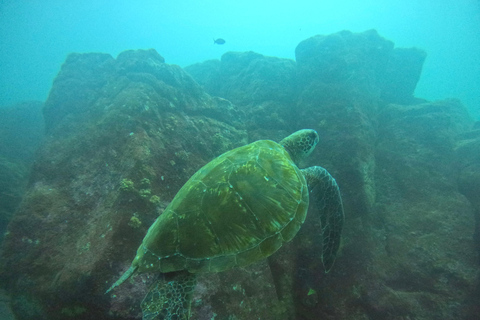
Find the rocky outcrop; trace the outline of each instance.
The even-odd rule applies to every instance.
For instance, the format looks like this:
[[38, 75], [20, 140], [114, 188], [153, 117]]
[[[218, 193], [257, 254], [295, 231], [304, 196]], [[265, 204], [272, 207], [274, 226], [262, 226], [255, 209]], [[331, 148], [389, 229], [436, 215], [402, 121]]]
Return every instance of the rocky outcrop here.
[[[45, 144], [39, 151], [24, 200], [11, 223], [5, 238], [2, 281], [12, 293], [12, 301], [18, 319], [63, 319], [68, 316], [102, 319], [110, 312], [104, 290], [130, 262], [147, 229], [184, 182], [205, 163], [225, 151], [246, 143], [246, 133], [243, 127], [243, 113], [228, 101], [207, 95], [195, 81], [178, 66], [169, 65], [153, 50], [124, 52], [116, 60], [104, 54], [71, 54], [56, 79], [44, 109], [47, 132]], [[131, 310], [132, 306], [139, 306], [142, 296], [138, 295], [119, 310], [117, 300], [112, 299], [112, 317], [123, 316], [131, 317], [137, 310]], [[138, 286], [145, 290], [145, 284], [138, 278]]]
[[477, 210], [480, 210], [480, 199], [478, 196], [480, 189], [480, 178], [479, 174], [480, 170], [480, 122], [477, 122], [472, 130], [463, 133], [457, 143], [456, 150], [459, 174], [459, 183], [461, 192], [469, 199]]
[[0, 108], [0, 155], [10, 159], [28, 164], [32, 162], [35, 152], [41, 143], [44, 135], [44, 124], [42, 112], [43, 103], [36, 101], [30, 101], [7, 107]]
[[[22, 199], [28, 179], [29, 171], [29, 167], [21, 162], [16, 162], [0, 155], [0, 204], [1, 202], [0, 211], [0, 230], [1, 234], [5, 233], [9, 222], [15, 211], [19, 205]], [[0, 243], [4, 240], [2, 236]]]
[[192, 307], [194, 319], [254, 319], [473, 319], [478, 313], [479, 286], [478, 251], [478, 133], [459, 100], [429, 102], [412, 96], [425, 55], [421, 50], [397, 48], [372, 30], [358, 34], [345, 31], [332, 35], [311, 37], [298, 45], [295, 62], [250, 52], [225, 54], [220, 61], [213, 60], [185, 68], [166, 64], [161, 56], [152, 50], [122, 52], [116, 59], [104, 54], [71, 54], [56, 79], [44, 109], [48, 137], [38, 156], [24, 200], [11, 223], [4, 245], [2, 281], [11, 293], [13, 307], [19, 319], [141, 319], [140, 302], [153, 275], [143, 274], [105, 296], [103, 291], [128, 267], [146, 231], [182, 185], [201, 166], [224, 151], [260, 138], [279, 140], [298, 128], [314, 128], [320, 134], [320, 144], [303, 166], [322, 165], [336, 178], [343, 196], [346, 220], [341, 247], [334, 268], [326, 275], [321, 264], [320, 218], [311, 213], [296, 238], [267, 260], [244, 269], [200, 276]]
[[291, 102], [295, 101], [295, 87], [292, 85], [295, 83], [296, 73], [295, 62], [291, 60], [265, 56], [252, 52], [228, 52], [222, 56], [220, 61], [213, 60], [193, 65], [186, 68], [186, 71], [190, 73], [207, 91], [218, 96], [223, 96], [237, 105], [244, 106], [261, 103], [265, 101], [278, 101]]
[[[43, 138], [44, 130], [43, 118], [41, 114], [41, 108], [43, 104], [40, 102], [33, 101], [18, 104], [10, 107], [0, 108], [0, 219], [0, 234], [4, 235], [8, 223], [21, 201], [28, 179], [31, 165], [33, 161], [35, 152], [41, 143]], [[0, 243], [4, 240], [2, 236]]]
[[480, 259], [480, 199], [478, 195], [480, 194], [480, 122], [476, 122], [472, 130], [462, 134], [456, 145], [457, 169], [459, 189], [462, 194], [466, 196], [468, 200], [472, 203], [475, 213], [475, 230], [474, 239], [476, 248]]
[[352, 205], [353, 212], [368, 212], [375, 201], [375, 189], [373, 175], [375, 166], [374, 155], [376, 116], [380, 107], [388, 103], [414, 103], [418, 100], [412, 96], [422, 68], [426, 53], [418, 49], [395, 48], [393, 43], [383, 38], [373, 29], [362, 33], [343, 31], [330, 35], [318, 35], [300, 42], [295, 51], [296, 63], [290, 60], [268, 57], [252, 52], [242, 53], [226, 53], [219, 62], [214, 60], [185, 68], [209, 93], [229, 99], [245, 111], [250, 141], [265, 138], [279, 140], [288, 133], [301, 128], [315, 128], [321, 136], [322, 146], [315, 151], [319, 159], [310, 161], [309, 165], [320, 162], [329, 169], [344, 168], [335, 174], [338, 179], [350, 181], [343, 189], [343, 193], [353, 200], [346, 205]]
[[406, 104], [416, 102], [413, 98], [414, 90], [419, 79], [426, 54], [421, 50], [414, 48], [394, 48], [394, 43], [381, 37], [374, 29], [360, 33], [353, 33], [349, 31], [343, 31], [330, 35], [318, 35], [302, 41], [297, 47], [295, 52], [300, 81], [306, 83], [316, 81], [326, 84], [336, 84], [372, 97], [380, 97], [386, 103], [402, 103]]
[[382, 100], [389, 103], [408, 104], [418, 103], [418, 99], [415, 99], [414, 94], [415, 89], [420, 77], [422, 69], [426, 56], [425, 52], [417, 48], [394, 48], [394, 49], [389, 58], [386, 69], [380, 84]]
[[241, 108], [246, 114], [246, 124], [250, 140], [267, 139], [279, 140], [295, 130], [287, 119], [292, 119], [294, 116], [296, 100], [298, 95], [296, 84], [296, 63], [291, 60], [265, 56], [252, 52], [228, 52], [223, 55], [220, 61], [214, 60], [192, 65], [185, 68], [209, 94], [225, 98]]
[[371, 275], [369, 284], [362, 285], [361, 302], [370, 317], [386, 317], [390, 314], [414, 318], [447, 318], [470, 319], [475, 305], [472, 301], [478, 279], [477, 259], [472, 236], [474, 232], [474, 217], [471, 204], [458, 190], [455, 151], [456, 141], [471, 125], [471, 120], [465, 108], [456, 100], [442, 101], [411, 106], [389, 105], [385, 107], [379, 117], [378, 137], [375, 151], [376, 165], [375, 175], [377, 200], [369, 222], [372, 238], [375, 244], [369, 250], [371, 261], [375, 261], [374, 268], [366, 271]]

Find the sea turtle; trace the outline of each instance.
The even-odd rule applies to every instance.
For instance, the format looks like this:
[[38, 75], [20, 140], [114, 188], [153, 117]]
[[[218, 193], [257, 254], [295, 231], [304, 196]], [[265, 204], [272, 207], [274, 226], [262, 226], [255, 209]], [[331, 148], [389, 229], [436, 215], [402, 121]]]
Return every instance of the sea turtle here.
[[192, 295], [196, 282], [196, 272], [219, 272], [233, 268], [246, 266], [271, 255], [296, 235], [305, 219], [310, 202], [321, 218], [323, 246], [322, 259], [326, 272], [331, 269], [339, 246], [344, 217], [342, 201], [338, 187], [334, 179], [324, 168], [316, 166], [303, 169], [298, 169], [297, 164], [311, 153], [320, 138], [315, 130], [306, 129], [295, 132], [278, 143], [270, 140], [260, 140], [224, 153], [205, 165], [188, 180], [165, 210], [150, 227], [129, 269], [108, 289], [107, 293], [135, 273], [142, 272], [162, 273], [142, 302], [143, 319], [189, 319]]

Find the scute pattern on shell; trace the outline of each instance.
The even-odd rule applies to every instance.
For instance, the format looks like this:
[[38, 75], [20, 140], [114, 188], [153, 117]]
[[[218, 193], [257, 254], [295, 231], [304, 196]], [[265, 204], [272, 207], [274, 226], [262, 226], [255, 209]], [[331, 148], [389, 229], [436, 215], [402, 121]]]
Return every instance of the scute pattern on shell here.
[[186, 270], [193, 273], [208, 271], [218, 272], [237, 266], [244, 266], [265, 258], [280, 248], [283, 243], [292, 239], [298, 231], [304, 220], [308, 209], [308, 189], [303, 175], [282, 146], [271, 140], [261, 140], [227, 152], [208, 163], [187, 181], [163, 213], [151, 227], [138, 250], [132, 265], [138, 267], [138, 271], [163, 272]]

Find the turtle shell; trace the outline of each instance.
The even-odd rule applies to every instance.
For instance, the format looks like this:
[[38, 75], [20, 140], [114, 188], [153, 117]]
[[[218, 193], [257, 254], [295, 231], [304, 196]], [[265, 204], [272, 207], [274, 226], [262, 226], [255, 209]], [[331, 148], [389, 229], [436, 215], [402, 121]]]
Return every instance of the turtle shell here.
[[132, 266], [137, 267], [139, 272], [167, 272], [186, 270], [193, 273], [200, 272], [218, 272], [237, 266], [245, 266], [269, 256], [295, 236], [305, 219], [308, 207], [308, 188], [304, 177], [283, 147], [274, 141], [261, 140], [224, 153], [204, 166], [189, 179], [176, 195], [169, 205], [150, 228], [138, 250]]

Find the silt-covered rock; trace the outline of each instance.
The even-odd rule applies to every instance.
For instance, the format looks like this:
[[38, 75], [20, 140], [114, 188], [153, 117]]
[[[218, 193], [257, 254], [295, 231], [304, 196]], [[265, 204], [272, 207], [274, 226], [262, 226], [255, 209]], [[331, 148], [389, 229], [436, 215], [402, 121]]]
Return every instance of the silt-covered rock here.
[[32, 101], [30, 102], [25, 102], [9, 107], [0, 108], [0, 219], [0, 234], [4, 235], [7, 225], [21, 201], [29, 176], [31, 166], [34, 159], [35, 152], [42, 142], [44, 133], [44, 127], [43, 118], [41, 112], [42, 102]]
[[372, 97], [380, 97], [387, 103], [414, 103], [413, 94], [421, 73], [426, 54], [421, 50], [414, 48], [394, 48], [394, 43], [383, 38], [374, 30], [370, 30], [360, 33], [354, 33], [345, 30], [331, 35], [318, 35], [300, 42], [295, 51], [300, 83], [307, 84], [314, 81], [335, 85], [339, 84]]
[[[124, 52], [117, 59], [101, 54], [74, 54], [68, 58], [55, 82], [44, 110], [48, 133], [44, 146], [39, 151], [25, 197], [9, 227], [4, 246], [2, 281], [12, 293], [12, 303], [19, 319], [64, 319], [68, 317], [95, 319], [136, 315], [146, 289], [140, 278], [126, 293], [130, 299], [118, 294], [120, 300], [104, 295], [109, 279], [113, 280], [131, 260], [147, 229], [181, 186], [203, 164], [225, 151], [246, 143], [246, 134], [242, 126], [243, 113], [228, 101], [207, 95], [194, 80], [178, 66], [167, 65], [154, 50]], [[126, 302], [119, 305], [116, 301]]]
[[298, 93], [296, 84], [297, 78], [296, 64], [293, 60], [266, 56], [253, 52], [226, 52], [220, 60], [212, 60], [192, 65], [185, 68], [209, 94], [225, 98], [231, 101], [246, 113], [246, 123], [249, 133], [250, 141], [262, 139], [281, 139], [297, 129], [291, 127], [288, 120], [294, 117], [295, 110], [294, 106]]
[[169, 65], [153, 50], [124, 52], [116, 59], [104, 54], [70, 55], [57, 78], [44, 108], [49, 137], [40, 151], [25, 198], [10, 226], [4, 245], [2, 283], [7, 284], [19, 319], [93, 319], [141, 319], [139, 304], [153, 275], [143, 274], [105, 297], [104, 290], [128, 267], [147, 229], [185, 181], [206, 162], [225, 151], [257, 139], [279, 140], [297, 129], [312, 128], [321, 136], [316, 150], [303, 166], [322, 165], [337, 179], [344, 201], [346, 220], [340, 251], [333, 269], [326, 275], [321, 264], [320, 217], [310, 214], [297, 236], [266, 261], [241, 270], [200, 276], [192, 308], [194, 319], [256, 319], [474, 319], [478, 313], [478, 191], [478, 133], [464, 107], [456, 100], [429, 102], [413, 97], [425, 54], [421, 50], [396, 48], [374, 31], [355, 33], [344, 31], [331, 35], [316, 36], [301, 42], [296, 49], [297, 61], [268, 57], [252, 52], [226, 54], [221, 58], [185, 68]]

